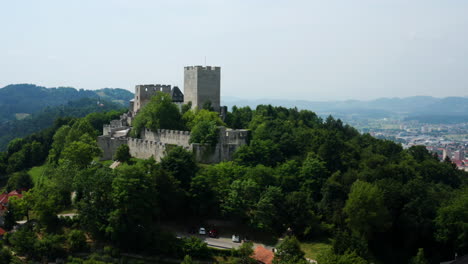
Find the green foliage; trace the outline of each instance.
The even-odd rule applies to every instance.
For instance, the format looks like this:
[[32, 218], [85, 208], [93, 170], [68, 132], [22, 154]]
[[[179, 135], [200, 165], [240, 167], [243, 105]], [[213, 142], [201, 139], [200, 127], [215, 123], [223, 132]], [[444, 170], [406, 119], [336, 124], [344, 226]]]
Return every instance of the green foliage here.
[[331, 250], [323, 254], [320, 254], [317, 260], [319, 263], [328, 264], [368, 264], [369, 262], [364, 259], [357, 254], [353, 250], [352, 252], [348, 251], [341, 255], [337, 255], [331, 251]]
[[170, 95], [160, 92], [159, 92], [154, 96], [152, 97], [150, 102], [143, 107], [135, 118], [132, 122], [133, 127], [132, 134], [135, 136], [139, 136], [141, 132], [145, 127], [155, 131], [158, 129], [184, 130], [184, 125], [182, 121], [182, 117], [178, 107], [172, 102]]
[[244, 242], [235, 252], [237, 256], [239, 259], [237, 263], [242, 264], [253, 264], [257, 262], [253, 259], [251, 257], [254, 252], [254, 249], [253, 251], [254, 244], [251, 242]]
[[96, 141], [87, 134], [85, 134], [79, 138], [79, 140], [69, 143], [63, 150], [61, 154], [61, 163], [65, 163], [69, 162], [73, 166], [78, 166], [79, 168], [83, 168], [89, 165], [93, 158], [100, 155], [102, 151], [97, 145]]
[[129, 161], [130, 161], [131, 157], [129, 147], [127, 144], [123, 144], [118, 147], [116, 153], [114, 157], [114, 161], [115, 160], [126, 163]]
[[183, 118], [184, 122], [185, 122], [188, 129], [192, 130], [198, 123], [206, 121], [210, 121], [214, 122], [217, 126], [223, 126], [227, 125], [221, 120], [219, 113], [207, 110], [208, 109], [201, 109], [199, 110], [191, 110], [184, 113]]
[[451, 246], [459, 252], [468, 252], [468, 186], [456, 192], [455, 192], [448, 202], [438, 209], [435, 221], [437, 229], [436, 237], [439, 241], [451, 244]]
[[388, 227], [388, 212], [386, 206], [385, 208], [382, 192], [375, 186], [366, 182], [357, 180], [351, 187], [351, 190], [349, 194], [349, 197], [344, 208], [344, 212], [348, 216], [347, 221], [351, 230], [355, 231], [359, 234], [367, 237], [371, 236], [373, 232], [381, 231]]
[[198, 167], [194, 159], [193, 154], [181, 147], [178, 146], [173, 148], [167, 153], [165, 157], [161, 159], [161, 165], [162, 169], [168, 172], [178, 180], [183, 188], [188, 189], [192, 180], [195, 175], [197, 171]]
[[182, 249], [184, 254], [187, 255], [199, 258], [207, 258], [211, 257], [211, 252], [208, 248], [207, 244], [200, 239], [196, 237], [190, 237], [186, 238], [183, 238], [183, 245]]
[[301, 250], [299, 242], [296, 237], [291, 237], [287, 236], [277, 248], [277, 251], [273, 260], [273, 264], [291, 264], [295, 263], [298, 264], [302, 263], [303, 264], [307, 263], [304, 257], [305, 253]]
[[18, 173], [13, 173], [8, 180], [7, 185], [7, 191], [9, 192], [13, 190], [28, 189], [32, 188], [33, 186], [33, 182], [31, 177], [28, 173], [24, 172], [16, 172]]
[[79, 252], [86, 249], [87, 248], [86, 237], [84, 232], [80, 230], [72, 230], [68, 233], [67, 238], [67, 242], [69, 246], [69, 250], [73, 252]]
[[192, 264], [194, 263], [192, 259], [189, 255], [185, 255], [185, 256], [182, 262], [180, 263], [183, 264]]
[[426, 259], [424, 255], [424, 249], [419, 247], [417, 255], [414, 257], [413, 257], [409, 263], [410, 264], [428, 264], [428, 261]]
[[189, 142], [192, 143], [209, 144], [213, 146], [217, 145], [219, 134], [219, 130], [214, 121], [200, 121], [192, 128], [191, 135]]

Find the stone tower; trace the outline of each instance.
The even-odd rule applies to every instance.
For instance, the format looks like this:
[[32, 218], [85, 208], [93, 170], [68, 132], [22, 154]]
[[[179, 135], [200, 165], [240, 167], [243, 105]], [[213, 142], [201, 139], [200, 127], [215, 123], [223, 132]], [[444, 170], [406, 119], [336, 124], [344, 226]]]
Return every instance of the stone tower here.
[[150, 101], [152, 96], [153, 96], [158, 92], [162, 92], [170, 94], [171, 92], [171, 85], [164, 85], [159, 84], [155, 85], [137, 85], [135, 88], [135, 97], [133, 105], [133, 110], [135, 113], [137, 112], [145, 105]]
[[192, 102], [192, 108], [194, 109], [198, 108], [198, 109], [202, 108], [203, 104], [208, 101], [210, 101], [215, 111], [220, 111], [220, 67], [206, 66], [189, 66], [184, 68], [184, 103]]

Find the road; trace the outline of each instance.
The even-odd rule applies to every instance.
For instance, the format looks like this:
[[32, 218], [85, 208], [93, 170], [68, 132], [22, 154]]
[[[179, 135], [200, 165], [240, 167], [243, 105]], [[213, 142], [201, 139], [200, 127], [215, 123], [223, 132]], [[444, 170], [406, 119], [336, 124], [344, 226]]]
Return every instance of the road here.
[[176, 236], [179, 238], [188, 237], [194, 236], [199, 238], [206, 243], [207, 243], [208, 246], [218, 248], [225, 249], [229, 249], [236, 248], [240, 247], [241, 243], [237, 243], [233, 242], [231, 237], [223, 237], [221, 236], [217, 238], [213, 238], [208, 236], [209, 235], [202, 235], [192, 234], [180, 232], [176, 232]]

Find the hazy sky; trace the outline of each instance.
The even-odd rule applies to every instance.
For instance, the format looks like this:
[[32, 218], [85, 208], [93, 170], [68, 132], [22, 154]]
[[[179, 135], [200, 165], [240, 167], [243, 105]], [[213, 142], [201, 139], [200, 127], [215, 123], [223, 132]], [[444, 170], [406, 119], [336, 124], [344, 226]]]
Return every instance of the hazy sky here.
[[449, 96], [468, 96], [468, 0], [462, 0], [274, 0], [240, 0], [234, 1], [212, 0], [166, 0], [0, 0], [0, 87], [13, 83], [33, 83], [49, 87], [62, 86], [90, 89], [117, 87], [133, 90], [136, 84], [163, 83], [183, 86], [183, 65], [204, 65], [205, 55], [208, 65], [222, 66], [222, 95], [246, 98], [275, 98], [317, 100], [367, 99], [381, 97], [400, 97], [416, 95]]

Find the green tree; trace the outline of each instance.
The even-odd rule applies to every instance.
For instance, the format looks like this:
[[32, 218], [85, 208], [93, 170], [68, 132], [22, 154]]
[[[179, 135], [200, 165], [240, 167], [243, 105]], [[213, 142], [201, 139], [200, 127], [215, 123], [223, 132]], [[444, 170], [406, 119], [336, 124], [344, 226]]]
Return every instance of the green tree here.
[[33, 186], [33, 182], [31, 177], [28, 173], [24, 172], [17, 172], [13, 174], [12, 174], [8, 180], [7, 185], [7, 191], [9, 192], [13, 190], [27, 189], [31, 189]]
[[93, 159], [95, 157], [101, 154], [102, 150], [98, 147], [96, 141], [87, 134], [82, 135], [79, 140], [80, 141], [75, 141], [69, 144], [63, 149], [61, 157], [62, 157], [62, 162], [68, 161], [73, 165], [80, 168], [84, 168], [88, 166]]
[[277, 251], [273, 260], [273, 264], [303, 264], [307, 263], [304, 257], [305, 253], [301, 250], [299, 242], [296, 237], [286, 237], [280, 245], [278, 246]]
[[375, 185], [362, 181], [357, 180], [351, 187], [351, 190], [349, 194], [349, 197], [344, 208], [344, 212], [348, 217], [346, 220], [351, 230], [367, 237], [371, 236], [372, 232], [381, 231], [388, 227], [388, 211], [384, 204], [383, 194]]
[[189, 255], [185, 255], [184, 260], [180, 263], [183, 264], [193, 264], [193, 260], [192, 259]]
[[341, 255], [334, 254], [332, 250], [330, 250], [323, 253], [319, 254], [317, 261], [321, 264], [368, 264], [368, 261], [359, 256], [356, 252], [352, 251], [348, 251]]
[[410, 260], [409, 264], [428, 264], [427, 258], [426, 260], [424, 253], [424, 249], [419, 247], [417, 255]]
[[255, 207], [252, 220], [255, 226], [260, 229], [265, 231], [274, 232], [272, 233], [280, 232], [283, 223], [282, 220], [282, 208], [283, 195], [280, 188], [275, 186], [269, 186], [266, 190], [261, 196]]
[[211, 256], [211, 253], [206, 243], [200, 239], [196, 237], [189, 237], [183, 239], [183, 254], [191, 256], [201, 258], [207, 258]]
[[139, 136], [141, 131], [146, 127], [154, 131], [158, 129], [165, 129], [180, 130], [184, 129], [184, 127], [179, 109], [172, 101], [172, 98], [168, 94], [161, 92], [157, 92], [155, 96], [152, 97], [150, 102], [143, 107], [135, 118], [132, 123], [133, 126], [132, 133], [135, 136]]
[[468, 252], [468, 187], [467, 187], [454, 193], [451, 199], [446, 202], [446, 204], [440, 207], [437, 212], [437, 216], [435, 220], [437, 230], [436, 231], [436, 236], [437, 240], [450, 244], [453, 250], [460, 252]]
[[236, 251], [237, 255], [239, 259], [237, 263], [242, 264], [252, 264], [257, 262], [253, 259], [251, 257], [254, 252], [253, 248], [254, 246], [252, 242], [244, 242]]
[[67, 238], [67, 242], [69, 246], [70, 251], [74, 252], [78, 252], [87, 248], [87, 246], [86, 237], [84, 232], [80, 230], [72, 230], [68, 233]]
[[219, 129], [214, 121], [207, 121], [203, 120], [195, 124], [192, 129], [190, 138], [189, 142], [191, 143], [210, 144], [211, 146], [215, 146], [218, 142], [219, 133]]
[[123, 144], [118, 147], [116, 153], [114, 157], [114, 161], [115, 160], [126, 163], [131, 159], [131, 156], [129, 151], [129, 147], [127, 144]]
[[176, 179], [180, 181], [182, 187], [187, 190], [190, 186], [191, 180], [195, 175], [198, 169], [197, 165], [194, 158], [193, 153], [186, 150], [182, 147], [178, 146], [177, 147], [171, 148], [167, 154], [161, 159], [161, 166], [163, 170], [172, 174]]

